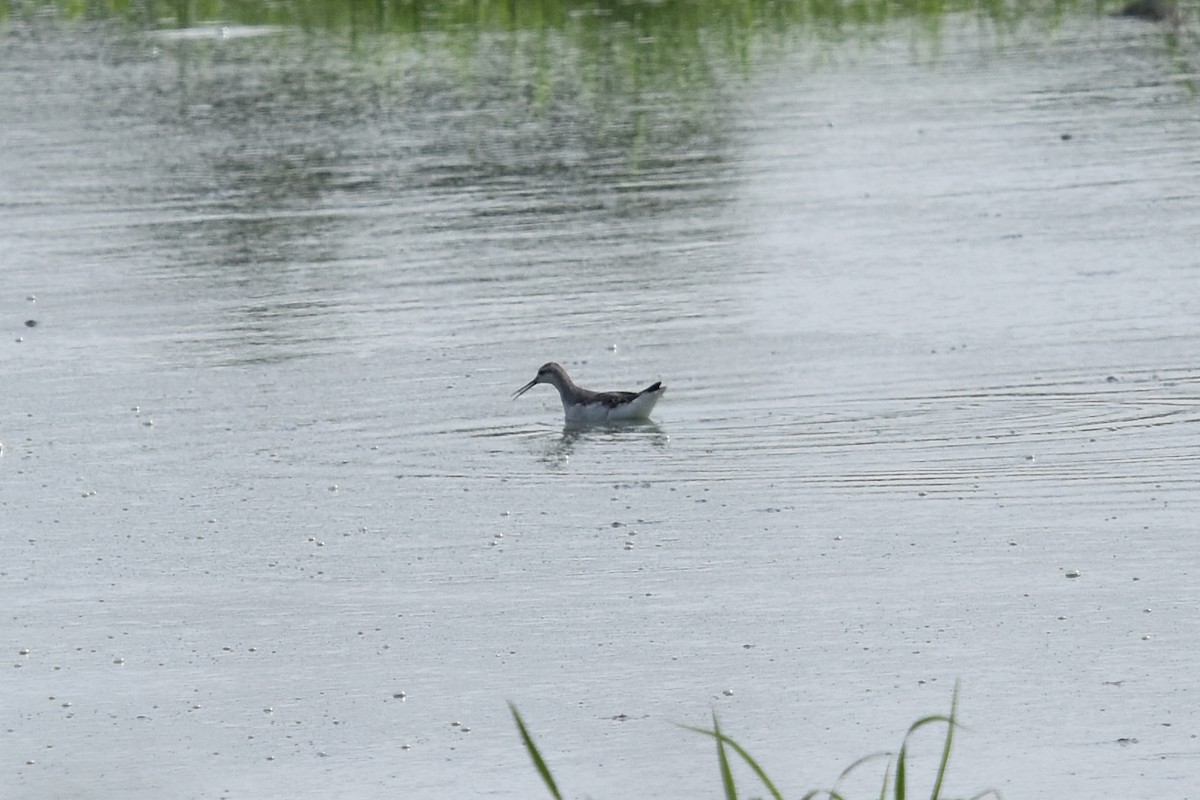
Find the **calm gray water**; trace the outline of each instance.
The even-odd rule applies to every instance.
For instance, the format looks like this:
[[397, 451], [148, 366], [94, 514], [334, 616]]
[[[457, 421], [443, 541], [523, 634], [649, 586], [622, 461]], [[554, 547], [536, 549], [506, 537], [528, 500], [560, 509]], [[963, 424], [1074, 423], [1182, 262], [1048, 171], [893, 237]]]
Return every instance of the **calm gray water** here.
[[[860, 42], [762, 38], [743, 61], [723, 56], [646, 76], [586, 55], [557, 33], [480, 35], [469, 44], [437, 34], [357, 41], [249, 27], [159, 35], [61, 24], [9, 27], [0, 50], [0, 365], [4, 382], [0, 435], [0, 645], [10, 667], [0, 687], [1, 779], [6, 797], [350, 798], [545, 797], [505, 706], [518, 704], [568, 796], [689, 798], [721, 795], [712, 743], [673, 724], [708, 725], [713, 711], [790, 797], [829, 784], [858, 756], [896, 748], [910, 722], [947, 709], [959, 678], [962, 720], [947, 788], [960, 797], [994, 787], [1010, 798], [1115, 797], [1195, 798], [1199, 779], [1200, 363], [1200, 160], [1191, 35], [1174, 51], [1158, 27], [1103, 18], [1065, 21], [1050, 32], [1000, 34], [953, 16], [935, 38], [898, 23]], [[598, 390], [668, 384], [651, 426], [564, 432], [557, 397], [546, 387], [509, 399], [549, 359]], [[928, 786], [941, 732], [915, 737], [914, 789]], [[859, 797], [877, 793], [881, 762], [845, 786]]]

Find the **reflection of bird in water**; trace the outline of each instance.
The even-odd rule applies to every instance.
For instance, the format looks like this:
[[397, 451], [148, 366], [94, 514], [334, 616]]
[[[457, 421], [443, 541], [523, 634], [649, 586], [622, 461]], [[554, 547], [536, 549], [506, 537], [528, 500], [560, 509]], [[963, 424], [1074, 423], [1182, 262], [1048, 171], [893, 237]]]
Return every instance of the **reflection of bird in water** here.
[[513, 394], [514, 399], [536, 385], [542, 383], [553, 385], [558, 391], [563, 404], [565, 420], [568, 425], [602, 424], [613, 422], [646, 420], [666, 388], [659, 381], [638, 392], [597, 392], [581, 388], [574, 383], [563, 368], [556, 363], [551, 362], [542, 366], [534, 379]]
[[585, 446], [598, 442], [636, 442], [648, 444], [653, 447], [664, 448], [669, 444], [670, 438], [653, 421], [629, 421], [620, 425], [597, 426], [593, 425], [565, 424], [560, 437], [545, 440], [545, 452], [539, 460], [555, 468], [565, 468], [575, 453], [577, 446]]
[[1174, 25], [1179, 25], [1182, 21], [1181, 11], [1177, 3], [1170, 0], [1133, 0], [1112, 16], [1135, 18], [1155, 22], [1167, 22]]

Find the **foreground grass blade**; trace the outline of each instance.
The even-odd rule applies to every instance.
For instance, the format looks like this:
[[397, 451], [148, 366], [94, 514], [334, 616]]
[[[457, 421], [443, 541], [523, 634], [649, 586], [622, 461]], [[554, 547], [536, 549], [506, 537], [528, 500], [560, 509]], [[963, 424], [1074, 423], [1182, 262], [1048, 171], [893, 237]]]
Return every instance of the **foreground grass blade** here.
[[724, 736], [720, 733], [718, 721], [714, 711], [713, 716], [713, 731], [717, 744], [718, 759], [723, 789], [727, 800], [737, 800], [737, 792], [725, 748]]
[[953, 740], [954, 731], [957, 726], [957, 705], [959, 685], [956, 680], [949, 716], [941, 715], [929, 715], [918, 720], [912, 724], [905, 735], [897, 758], [893, 800], [905, 800], [907, 791], [906, 779], [907, 773], [907, 750], [909, 739], [915, 732], [930, 724], [945, 724], [947, 728], [946, 735], [939, 764], [931, 794], [931, 800], [939, 800], [943, 783], [947, 769]]
[[[942, 715], [930, 715], [919, 720], [911, 725], [905, 736], [897, 758], [894, 791], [894, 800], [905, 800], [906, 794], [907, 754], [908, 740], [916, 731], [930, 724], [945, 723], [952, 727], [954, 723], [953, 718]], [[933, 799], [936, 800], [940, 791], [941, 781], [949, 755], [949, 749], [943, 748], [943, 758], [935, 785]]]
[[[956, 730], [959, 726], [957, 710], [959, 683], [956, 682], [949, 715], [929, 715], [918, 720], [911, 725], [903, 738], [902, 745], [894, 760], [892, 753], [882, 752], [862, 757], [843, 770], [831, 789], [812, 790], [805, 794], [800, 800], [847, 800], [839, 790], [842, 782], [865, 763], [882, 758], [887, 760], [879, 795], [880, 800], [906, 800], [908, 767], [907, 761], [909, 740], [916, 732], [929, 725], [945, 724], [947, 728], [930, 800], [940, 800]], [[750, 768], [774, 800], [783, 800], [782, 796], [761, 767], [742, 746], [721, 731], [715, 711], [711, 730], [685, 725], [678, 726], [716, 739], [718, 763], [725, 800], [737, 800], [738, 796], [729, 755], [730, 750], [737, 754]], [[555, 800], [564, 800], [550, 771], [515, 706], [510, 701], [509, 705], [524, 745], [539, 774]], [[970, 800], [981, 800], [988, 797], [1003, 800], [999, 790], [989, 789], [971, 796]]]
[[943, 782], [949, 759], [954, 731], [957, 724], [957, 707], [960, 684], [956, 679], [952, 700], [945, 741], [943, 748], [942, 756], [931, 795], [931, 800], [938, 800]]
[[879, 797], [879, 800], [886, 800], [887, 787], [889, 783], [891, 770], [891, 762], [890, 759], [885, 769]]
[[840, 786], [849, 775], [865, 764], [882, 758], [888, 759], [883, 782], [883, 789], [880, 796], [880, 800], [886, 800], [886, 789], [890, 781], [891, 759], [892, 753], [884, 751], [860, 757], [844, 769], [837, 778], [832, 789], [825, 792], [830, 798], [841, 800]]
[[[722, 777], [723, 782], [729, 765], [723, 746], [727, 746], [737, 753], [750, 768], [775, 800], [783, 800], [782, 795], [772, 783], [762, 768], [741, 745], [721, 732], [714, 713], [714, 726], [712, 730], [692, 726], [680, 725], [681, 728], [712, 737], [717, 740], [719, 757], [722, 762]], [[731, 772], [726, 785], [726, 798], [736, 798], [736, 794], [728, 794], [734, 790]]]
[[517, 726], [524, 745], [539, 773], [551, 794], [557, 800], [563, 800], [562, 796], [549, 769], [534, 742], [515, 706], [510, 701], [509, 706]]

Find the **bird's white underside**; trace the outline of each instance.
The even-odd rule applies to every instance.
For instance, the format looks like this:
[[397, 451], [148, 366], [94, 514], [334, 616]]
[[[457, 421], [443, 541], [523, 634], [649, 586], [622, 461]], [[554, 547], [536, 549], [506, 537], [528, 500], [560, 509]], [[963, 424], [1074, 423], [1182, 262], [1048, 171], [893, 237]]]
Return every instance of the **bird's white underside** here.
[[642, 393], [629, 402], [610, 407], [603, 403], [571, 404], [564, 401], [564, 411], [565, 419], [568, 424], [601, 424], [609, 422], [646, 420], [666, 389], [659, 389], [658, 391]]

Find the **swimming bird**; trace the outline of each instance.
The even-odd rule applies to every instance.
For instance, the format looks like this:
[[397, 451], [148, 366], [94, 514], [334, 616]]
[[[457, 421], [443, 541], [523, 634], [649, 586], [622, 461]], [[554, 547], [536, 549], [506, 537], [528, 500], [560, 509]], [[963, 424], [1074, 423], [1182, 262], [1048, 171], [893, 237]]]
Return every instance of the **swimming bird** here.
[[535, 378], [513, 394], [514, 400], [537, 384], [552, 384], [558, 391], [563, 404], [565, 421], [568, 425], [591, 424], [602, 424], [612, 422], [646, 420], [666, 388], [659, 381], [638, 392], [596, 392], [579, 387], [571, 379], [564, 368], [557, 363], [549, 362], [540, 367]]

